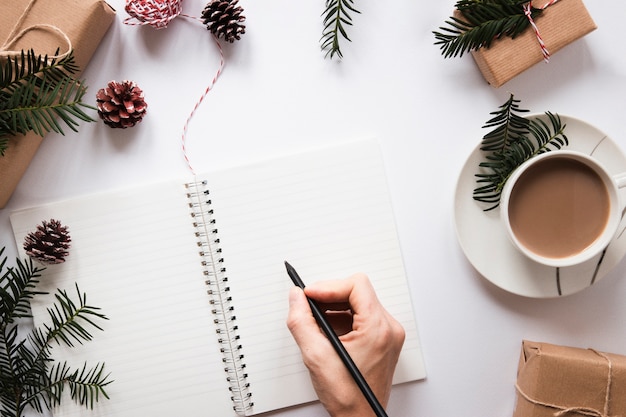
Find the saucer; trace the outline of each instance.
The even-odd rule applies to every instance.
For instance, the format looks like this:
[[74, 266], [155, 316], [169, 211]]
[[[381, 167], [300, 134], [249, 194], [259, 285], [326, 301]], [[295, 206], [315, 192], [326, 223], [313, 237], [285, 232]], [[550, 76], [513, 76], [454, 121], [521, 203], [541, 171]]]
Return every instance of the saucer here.
[[[622, 218], [618, 232], [605, 251], [590, 260], [576, 266], [557, 268], [539, 264], [526, 257], [516, 249], [510, 241], [500, 219], [500, 208], [484, 211], [489, 205], [473, 200], [473, 192], [477, 185], [475, 176], [479, 171], [479, 163], [485, 159], [479, 145], [473, 150], [462, 169], [456, 187], [454, 212], [456, 232], [461, 248], [472, 265], [482, 276], [497, 286], [512, 293], [533, 298], [547, 298], [569, 295], [585, 289], [605, 276], [626, 255], [626, 221]], [[582, 152], [597, 158], [611, 174], [626, 172], [626, 157], [612, 139], [595, 127], [583, 121], [569, 116], [559, 115], [563, 123], [566, 124], [565, 132], [570, 144], [562, 148]]]

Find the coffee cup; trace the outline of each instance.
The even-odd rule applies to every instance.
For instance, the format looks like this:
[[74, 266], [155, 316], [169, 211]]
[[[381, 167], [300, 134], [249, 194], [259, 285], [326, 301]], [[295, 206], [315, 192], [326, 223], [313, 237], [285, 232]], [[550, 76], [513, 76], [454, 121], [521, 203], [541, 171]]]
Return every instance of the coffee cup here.
[[555, 150], [532, 157], [514, 170], [502, 190], [500, 203], [501, 217], [510, 240], [519, 251], [534, 261], [548, 266], [561, 267], [577, 265], [599, 255], [608, 245], [616, 234], [621, 220], [624, 204], [619, 195], [619, 189], [626, 186], [626, 172], [614, 176], [597, 160], [583, 153], [567, 150]]

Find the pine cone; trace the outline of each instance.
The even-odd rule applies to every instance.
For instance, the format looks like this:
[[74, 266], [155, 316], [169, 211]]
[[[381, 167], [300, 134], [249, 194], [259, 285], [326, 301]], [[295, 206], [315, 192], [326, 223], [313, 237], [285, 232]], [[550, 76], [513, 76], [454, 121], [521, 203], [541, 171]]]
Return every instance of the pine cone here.
[[141, 121], [146, 113], [147, 104], [144, 100], [144, 95], [142, 90], [132, 81], [124, 81], [120, 83], [111, 80], [106, 87], [99, 90], [96, 95], [96, 99], [98, 110], [98, 114], [105, 124], [113, 128], [126, 128], [134, 126]]
[[245, 33], [245, 26], [241, 23], [245, 21], [245, 17], [242, 14], [244, 8], [237, 6], [238, 0], [211, 0], [202, 12], [202, 19], [208, 30], [217, 37], [222, 37], [227, 41], [232, 43], [236, 40], [239, 40], [241, 35]]
[[66, 226], [62, 226], [59, 221], [52, 219], [49, 221], [42, 221], [42, 224], [37, 226], [37, 230], [28, 234], [25, 238], [24, 245], [24, 249], [29, 256], [47, 264], [54, 264], [63, 263], [67, 255], [71, 240]]

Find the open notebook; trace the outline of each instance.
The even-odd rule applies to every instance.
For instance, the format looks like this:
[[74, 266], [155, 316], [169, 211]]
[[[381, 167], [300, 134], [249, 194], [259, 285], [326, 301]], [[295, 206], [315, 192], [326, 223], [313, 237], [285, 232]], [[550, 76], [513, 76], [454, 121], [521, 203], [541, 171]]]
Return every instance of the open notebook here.
[[[382, 159], [376, 141], [360, 141], [211, 173], [186, 180], [165, 182], [92, 195], [14, 212], [10, 217], [18, 247], [41, 220], [57, 219], [68, 227], [73, 242], [66, 263], [47, 267], [42, 280], [42, 289], [54, 293], [58, 287], [73, 292], [75, 281], [87, 295], [89, 304], [99, 307], [111, 319], [103, 323], [104, 332], [95, 331], [94, 341], [69, 349], [54, 347], [55, 357], [66, 360], [78, 367], [104, 361], [114, 381], [107, 389], [112, 399], [100, 401], [91, 412], [68, 401], [54, 411], [55, 417], [83, 415], [96, 417], [200, 415], [225, 416], [240, 414], [251, 415], [316, 400], [306, 368], [285, 323], [288, 307], [288, 289], [293, 285], [285, 272], [284, 260], [291, 262], [307, 284], [320, 279], [342, 278], [361, 270], [369, 275], [383, 304], [405, 327], [407, 337], [395, 375], [394, 384], [423, 378], [425, 374], [418, 334], [397, 237]], [[36, 326], [46, 320], [50, 297], [36, 297], [32, 305]], [[227, 341], [238, 337], [237, 343], [230, 349]]]

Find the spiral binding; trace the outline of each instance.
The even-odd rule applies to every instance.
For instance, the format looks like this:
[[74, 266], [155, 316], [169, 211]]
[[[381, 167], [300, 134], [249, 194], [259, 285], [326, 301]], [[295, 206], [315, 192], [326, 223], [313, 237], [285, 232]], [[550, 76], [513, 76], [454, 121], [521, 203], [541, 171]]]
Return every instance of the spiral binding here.
[[220, 241], [206, 181], [197, 181], [185, 184], [190, 209], [202, 263], [203, 271], [212, 308], [218, 341], [226, 374], [234, 410], [240, 415], [244, 415], [253, 407], [252, 396], [245, 369], [244, 357], [236, 323], [236, 318], [226, 274]]

